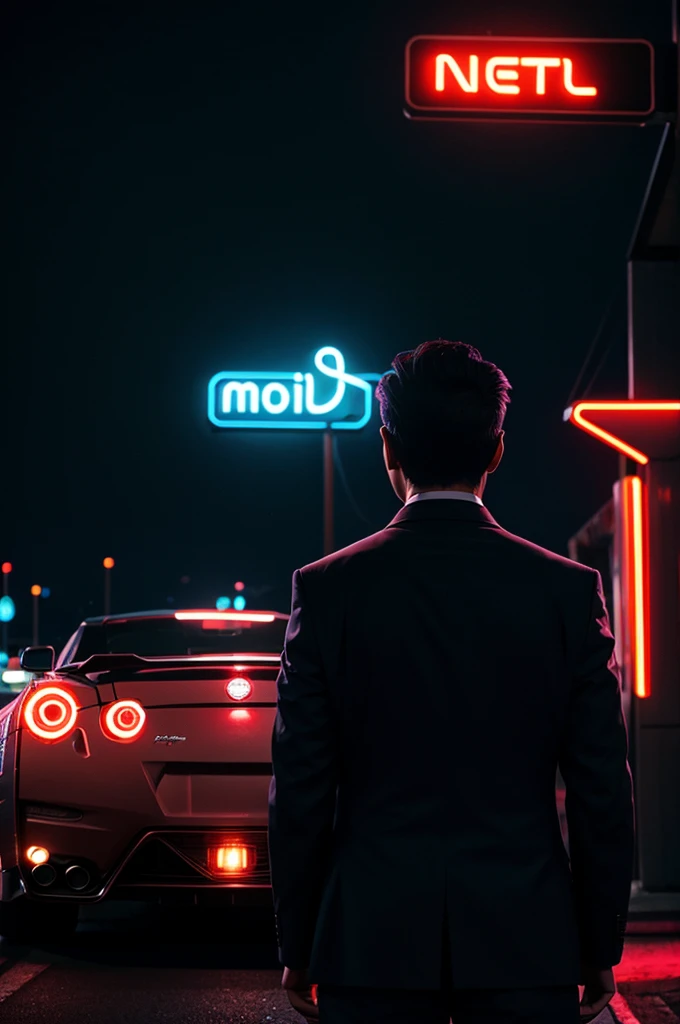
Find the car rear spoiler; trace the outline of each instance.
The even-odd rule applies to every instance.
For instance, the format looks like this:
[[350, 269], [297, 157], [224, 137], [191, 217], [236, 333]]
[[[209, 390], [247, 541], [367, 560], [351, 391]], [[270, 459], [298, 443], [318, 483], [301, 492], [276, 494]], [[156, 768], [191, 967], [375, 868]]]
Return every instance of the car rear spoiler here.
[[71, 674], [86, 675], [116, 669], [127, 669], [134, 671], [148, 666], [148, 661], [134, 654], [94, 654], [83, 662], [72, 666], [65, 665], [59, 670]]
[[192, 661], [192, 655], [145, 658], [132, 654], [112, 654], [101, 653], [90, 656], [85, 662], [62, 666], [56, 671], [71, 675], [87, 676], [98, 673], [123, 670], [132, 673], [150, 669], [160, 670], [181, 668], [185, 670], [218, 667], [227, 668], [222, 658], [216, 654], [214, 662], [210, 656], [200, 655], [200, 661]]

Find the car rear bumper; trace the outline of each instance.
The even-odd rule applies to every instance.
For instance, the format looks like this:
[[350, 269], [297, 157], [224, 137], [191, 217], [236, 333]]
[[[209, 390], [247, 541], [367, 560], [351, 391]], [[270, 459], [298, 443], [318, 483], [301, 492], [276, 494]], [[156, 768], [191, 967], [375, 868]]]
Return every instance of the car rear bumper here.
[[[134, 839], [110, 871], [103, 875], [87, 856], [62, 852], [49, 858], [56, 877], [49, 885], [40, 884], [28, 863], [3, 872], [0, 899], [6, 901], [25, 891], [32, 898], [48, 901], [76, 901], [83, 904], [98, 902], [106, 898], [162, 900], [163, 893], [174, 892], [180, 902], [220, 902], [219, 895], [228, 904], [247, 903], [251, 896], [244, 899], [247, 893], [261, 893], [264, 901], [271, 901], [271, 895], [266, 826], [244, 828], [154, 828], [145, 830]], [[209, 848], [232, 844], [245, 845], [252, 851], [254, 863], [247, 871], [225, 874], [212, 870], [208, 856]], [[89, 873], [89, 883], [75, 892], [69, 881], [69, 870], [74, 866]]]
[[182, 907], [187, 906], [238, 908], [260, 908], [273, 909], [272, 893], [269, 886], [257, 888], [217, 886], [203, 887], [199, 889], [156, 887], [146, 888], [142, 887], [128, 888], [116, 885], [105, 898], [106, 903], [116, 901], [141, 902], [164, 906]]

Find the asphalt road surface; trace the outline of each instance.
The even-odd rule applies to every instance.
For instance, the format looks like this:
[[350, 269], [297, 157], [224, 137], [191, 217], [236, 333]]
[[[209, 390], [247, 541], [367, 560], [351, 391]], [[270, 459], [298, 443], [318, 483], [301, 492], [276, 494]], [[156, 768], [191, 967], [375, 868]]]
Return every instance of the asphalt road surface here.
[[[118, 904], [88, 909], [75, 936], [67, 943], [30, 948], [0, 943], [0, 1021], [4, 1024], [239, 1024], [300, 1024], [302, 1018], [292, 1010], [280, 986], [281, 970], [277, 961], [272, 912], [266, 909], [210, 911], [200, 908], [165, 908]], [[598, 1024], [672, 1024], [679, 1020], [661, 982], [649, 980], [643, 970], [630, 996], [624, 985], [613, 1014], [607, 1011], [598, 1018]], [[655, 951], [646, 945], [647, 964], [657, 963]]]
[[208, 911], [202, 908], [165, 908], [127, 904], [110, 905], [87, 910], [75, 936], [66, 943], [30, 948], [0, 943], [0, 973], [0, 1021], [24, 1024], [184, 1024], [300, 1024], [302, 1018], [292, 1010], [280, 986], [281, 972], [277, 959], [272, 912], [262, 909]]

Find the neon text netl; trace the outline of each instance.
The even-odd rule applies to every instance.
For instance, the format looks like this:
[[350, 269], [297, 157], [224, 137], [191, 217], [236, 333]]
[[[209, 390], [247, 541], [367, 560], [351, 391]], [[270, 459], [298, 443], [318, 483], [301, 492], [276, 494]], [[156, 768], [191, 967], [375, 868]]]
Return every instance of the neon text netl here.
[[[560, 69], [561, 85], [567, 93], [573, 96], [597, 96], [597, 87], [592, 85], [576, 85], [574, 81], [574, 61], [565, 57], [499, 55], [490, 57], [484, 61], [484, 83], [492, 92], [502, 95], [517, 95], [524, 90], [538, 96], [545, 95], [548, 69]], [[453, 82], [465, 93], [478, 93], [480, 89], [480, 57], [476, 54], [469, 54], [467, 68], [462, 68], [462, 62], [447, 53], [438, 53], [435, 59], [435, 91], [442, 92]], [[518, 68], [532, 69], [530, 73], [522, 75]]]

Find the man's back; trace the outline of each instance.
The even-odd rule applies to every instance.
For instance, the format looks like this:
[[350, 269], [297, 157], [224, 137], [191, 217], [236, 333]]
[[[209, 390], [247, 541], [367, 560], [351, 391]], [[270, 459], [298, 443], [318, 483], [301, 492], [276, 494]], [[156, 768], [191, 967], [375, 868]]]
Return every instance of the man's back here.
[[493, 822], [486, 838], [497, 850], [503, 828], [509, 827], [514, 849], [531, 837], [530, 820], [512, 820], [514, 813], [539, 815], [545, 837], [550, 841], [555, 823], [555, 770], [559, 738], [569, 694], [568, 648], [584, 638], [594, 573], [505, 534], [482, 507], [462, 501], [423, 501], [403, 509], [386, 531], [301, 571], [322, 655], [326, 654], [329, 685], [342, 728], [343, 770], [340, 785], [339, 824], [361, 834], [392, 834], [411, 829], [453, 840], [482, 825], [482, 815]]
[[[577, 983], [579, 954], [567, 854], [563, 848], [555, 802], [556, 769], [561, 752], [565, 777], [570, 777], [570, 714], [574, 699], [574, 680], [590, 629], [598, 574], [504, 532], [481, 506], [463, 501], [437, 499], [407, 506], [386, 530], [303, 570], [301, 587], [327, 677], [341, 756], [336, 820], [329, 866], [331, 877], [318, 921], [311, 974], [319, 982], [424, 988], [437, 986], [440, 971], [443, 909], [447, 906], [454, 982], [462, 987], [503, 987]], [[618, 700], [617, 674], [606, 666], [614, 647], [610, 632], [598, 629], [599, 671], [598, 701]], [[616, 748], [608, 751], [613, 785], [619, 785], [627, 756], [623, 723]], [[612, 878], [613, 899], [623, 897]], [[622, 816], [631, 800], [623, 794]]]
[[[273, 739], [274, 778], [270, 794], [270, 855], [281, 960], [291, 970], [304, 971], [344, 1008], [336, 1020], [361, 1020], [368, 1007], [356, 993], [380, 990], [385, 1021], [399, 1004], [398, 992], [441, 989], [443, 969], [455, 990], [554, 992], [538, 1020], [568, 1020], [582, 971], [608, 968], [621, 957], [632, 866], [632, 796], [618, 674], [599, 574], [505, 532], [485, 509], [471, 480], [475, 465], [493, 472], [502, 454], [502, 430], [485, 434], [459, 459], [455, 445], [464, 441], [456, 421], [436, 461], [417, 430], [409, 442], [403, 404], [382, 432], [388, 473], [405, 506], [385, 530], [294, 573], [292, 610], [279, 680], [278, 714]], [[421, 382], [446, 367], [449, 343], [431, 343], [405, 356], [421, 357], [421, 366], [395, 386], [416, 388], [412, 404], [421, 420], [430, 393]], [[554, 797], [558, 765], [566, 784], [570, 858], [563, 845]], [[447, 463], [450, 453], [466, 476], [463, 488], [414, 485], [407, 472], [435, 480], [454, 475]], [[487, 363], [464, 372], [490, 375], [500, 389], [497, 368]], [[453, 393], [457, 394], [460, 352], [452, 353]], [[473, 422], [481, 416], [472, 387]], [[492, 993], [490, 1009], [506, 1012]]]

